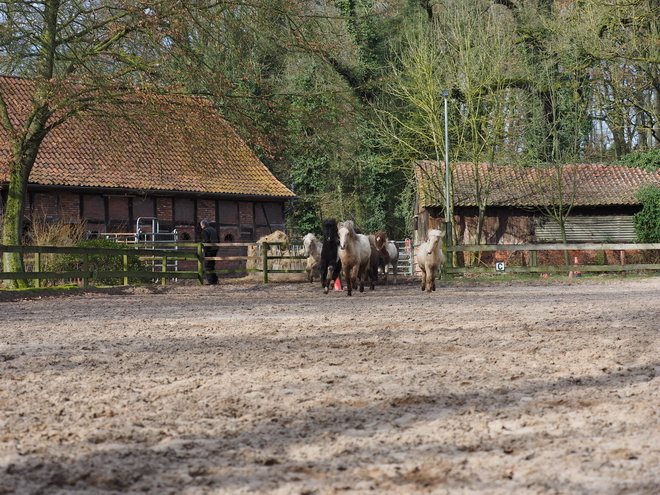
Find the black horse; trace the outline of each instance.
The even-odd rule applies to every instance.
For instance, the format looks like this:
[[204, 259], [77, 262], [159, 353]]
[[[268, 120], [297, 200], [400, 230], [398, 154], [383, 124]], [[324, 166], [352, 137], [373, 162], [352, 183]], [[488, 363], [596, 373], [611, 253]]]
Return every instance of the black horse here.
[[321, 254], [320, 270], [322, 286], [326, 295], [331, 286], [340, 275], [341, 271], [341, 262], [338, 254], [339, 242], [337, 222], [336, 219], [328, 219], [323, 222], [323, 244]]

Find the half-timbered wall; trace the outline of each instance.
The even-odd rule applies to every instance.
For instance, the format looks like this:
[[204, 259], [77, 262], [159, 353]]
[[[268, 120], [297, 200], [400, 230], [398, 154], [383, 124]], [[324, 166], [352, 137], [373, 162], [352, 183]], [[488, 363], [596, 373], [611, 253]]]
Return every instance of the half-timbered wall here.
[[30, 192], [26, 208], [27, 223], [36, 215], [43, 217], [48, 221], [63, 221], [69, 224], [85, 218], [89, 232], [134, 232], [138, 218], [157, 217], [161, 231], [177, 230], [180, 241], [198, 241], [200, 236], [199, 220], [206, 218], [218, 231], [220, 240], [227, 242], [254, 241], [277, 230], [285, 231], [284, 210], [285, 203], [274, 201], [243, 201], [193, 197], [133, 196], [71, 193]]

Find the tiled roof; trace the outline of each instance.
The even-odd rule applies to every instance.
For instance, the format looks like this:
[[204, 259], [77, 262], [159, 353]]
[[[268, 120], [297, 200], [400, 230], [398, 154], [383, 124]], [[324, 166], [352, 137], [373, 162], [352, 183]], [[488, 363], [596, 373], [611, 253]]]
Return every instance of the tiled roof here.
[[[635, 196], [641, 187], [652, 184], [660, 185], [660, 172], [650, 173], [638, 168], [612, 164], [576, 164], [563, 166], [563, 202], [577, 206], [636, 205], [640, 203]], [[487, 205], [494, 206], [511, 206], [529, 208], [559, 203], [556, 169], [550, 168], [542, 171], [538, 169], [499, 165], [489, 166], [482, 163], [478, 165], [479, 176], [483, 182], [490, 176], [490, 192]], [[432, 161], [419, 162], [416, 172], [421, 207], [444, 206], [444, 163], [440, 163], [439, 167]], [[476, 165], [469, 163], [454, 163], [452, 176], [454, 183], [454, 205], [459, 206], [477, 206], [475, 190]]]
[[[277, 180], [224, 119], [220, 117], [206, 100], [180, 97], [145, 95], [128, 97], [131, 103], [119, 106], [108, 105], [104, 110], [79, 114], [56, 128], [44, 139], [29, 180], [31, 184], [129, 189], [143, 191], [155, 190], [294, 198], [294, 193]], [[29, 103], [34, 85], [32, 81], [10, 76], [0, 76], [0, 90], [8, 104], [14, 124], [21, 125], [29, 109]], [[8, 182], [8, 168], [9, 144], [6, 132], [0, 128], [0, 182]]]

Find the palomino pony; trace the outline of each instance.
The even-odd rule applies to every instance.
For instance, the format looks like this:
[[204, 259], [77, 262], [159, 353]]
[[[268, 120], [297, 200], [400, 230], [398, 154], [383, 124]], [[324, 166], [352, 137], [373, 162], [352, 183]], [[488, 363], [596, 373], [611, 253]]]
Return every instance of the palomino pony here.
[[323, 234], [320, 268], [322, 286], [326, 295], [330, 287], [338, 277], [340, 277], [342, 265], [339, 256], [339, 241], [337, 223], [335, 219], [328, 219], [322, 222]]
[[442, 249], [442, 239], [445, 233], [435, 229], [428, 230], [427, 241], [421, 244], [418, 251], [418, 265], [422, 272], [421, 290], [428, 292], [435, 291], [435, 278], [438, 270], [444, 261], [444, 255]]
[[[339, 256], [341, 260], [344, 272], [348, 297], [352, 295], [352, 289], [359, 285], [360, 292], [364, 292], [364, 280], [370, 269], [370, 262], [372, 251], [371, 245], [367, 236], [355, 232], [353, 221], [347, 221], [339, 224], [338, 234], [339, 236]], [[373, 277], [372, 279], [372, 289], [373, 287]]]
[[375, 233], [374, 236], [375, 243], [379, 254], [379, 264], [382, 269], [385, 283], [387, 286], [389, 266], [391, 264], [393, 268], [393, 282], [396, 286], [397, 276], [399, 252], [397, 245], [393, 242], [388, 240], [386, 232], [381, 231]]
[[321, 261], [322, 243], [313, 233], [307, 233], [303, 239], [303, 249], [304, 247], [303, 256], [307, 257], [306, 264], [306, 270], [309, 282], [312, 283], [313, 281], [314, 270], [319, 269]]

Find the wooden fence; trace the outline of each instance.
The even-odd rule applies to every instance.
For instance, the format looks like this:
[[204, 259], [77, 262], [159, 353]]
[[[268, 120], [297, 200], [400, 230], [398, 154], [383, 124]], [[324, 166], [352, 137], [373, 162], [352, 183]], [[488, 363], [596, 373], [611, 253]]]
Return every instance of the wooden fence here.
[[[620, 272], [624, 277], [627, 271], [652, 270], [660, 270], [660, 264], [652, 262], [632, 263], [627, 263], [628, 253], [633, 252], [638, 253], [642, 252], [653, 253], [650, 257], [660, 259], [660, 243], [633, 244], [629, 243], [594, 243], [564, 244], [557, 243], [553, 244], [495, 245], [452, 246], [446, 247], [448, 262], [443, 269], [446, 274], [517, 273], [521, 274], [560, 273], [605, 272]], [[550, 251], [573, 252], [580, 251], [611, 252], [618, 253], [619, 263], [613, 264], [598, 263], [583, 265], [575, 263], [538, 266], [538, 253], [543, 251]], [[453, 253], [462, 252], [466, 253], [475, 252], [514, 252], [512, 251], [527, 252], [529, 262], [525, 265], [508, 265], [504, 262], [496, 262], [491, 266], [470, 266], [458, 267], [452, 261]]]
[[[190, 243], [173, 245], [168, 249], [154, 249], [139, 247], [118, 248], [114, 249], [97, 248], [36, 246], [0, 246], [0, 253], [20, 253], [32, 270], [24, 273], [0, 272], [0, 280], [32, 280], [35, 287], [40, 287], [43, 280], [70, 280], [81, 281], [84, 288], [97, 279], [119, 278], [124, 285], [129, 285], [129, 279], [140, 279], [163, 284], [172, 279], [195, 279], [202, 285], [205, 275], [210, 272], [204, 270], [204, 259], [222, 262], [245, 262], [245, 267], [233, 269], [218, 269], [213, 272], [219, 274], [248, 273], [254, 272], [261, 273], [264, 284], [269, 282], [269, 273], [304, 273], [304, 269], [291, 269], [273, 268], [274, 261], [293, 260], [305, 260], [294, 250], [299, 250], [301, 243], [226, 243], [212, 244]], [[523, 274], [601, 272], [619, 272], [625, 276], [626, 272], [644, 270], [660, 270], [660, 263], [626, 263], [626, 252], [654, 252], [660, 260], [660, 244], [541, 244], [535, 245], [502, 245], [452, 246], [446, 247], [448, 262], [443, 269], [443, 274], [489, 274], [506, 273]], [[537, 259], [540, 251], [603, 251], [618, 252], [620, 263], [579, 265], [573, 264], [538, 266]], [[456, 266], [452, 263], [453, 253], [462, 252], [509, 252], [513, 251], [528, 253], [526, 264], [509, 265], [505, 262], [494, 262], [492, 266]], [[42, 255], [59, 254], [78, 256], [82, 264], [82, 269], [74, 271], [50, 272], [42, 270]], [[90, 269], [89, 257], [94, 255], [116, 256], [122, 259], [122, 270], [106, 270]], [[256, 255], [229, 255], [203, 258], [203, 246], [214, 246], [224, 250], [231, 248], [255, 248]], [[137, 256], [147, 264], [147, 270], [129, 270], [129, 260], [130, 256]], [[171, 269], [171, 261], [187, 261], [196, 265], [196, 269], [187, 270]], [[278, 247], [282, 253], [271, 255], [271, 247]], [[408, 274], [415, 276], [414, 261], [413, 268]]]
[[[275, 269], [268, 266], [271, 260], [304, 260], [304, 256], [287, 254], [273, 256], [269, 255], [270, 248], [294, 247], [299, 248], [302, 243], [251, 243], [196, 243], [160, 244], [161, 249], [128, 246], [114, 249], [99, 248], [38, 246], [10, 246], [0, 245], [0, 254], [9, 253], [20, 253], [32, 270], [24, 272], [0, 272], [0, 280], [32, 280], [35, 287], [40, 287], [43, 280], [70, 280], [81, 281], [84, 287], [89, 286], [90, 281], [113, 278], [121, 279], [124, 285], [129, 285], [129, 279], [142, 279], [165, 284], [168, 279], [196, 279], [201, 285], [207, 273], [225, 274], [258, 272], [262, 274], [264, 283], [268, 283], [269, 273], [304, 273], [305, 269]], [[75, 271], [42, 271], [42, 256], [53, 254], [78, 256], [83, 268]], [[230, 255], [204, 258], [204, 246], [222, 249], [258, 247], [259, 256], [241, 255]], [[106, 270], [90, 269], [90, 256], [119, 256], [122, 261], [122, 270]], [[218, 269], [212, 272], [204, 270], [204, 260], [227, 262], [236, 261], [245, 262], [246, 268]], [[171, 261], [184, 262], [194, 262], [196, 270], [188, 270], [172, 269]], [[129, 257], [138, 256], [147, 268], [143, 270], [130, 270]], [[254, 262], [255, 268], [248, 267], [249, 262]]]

